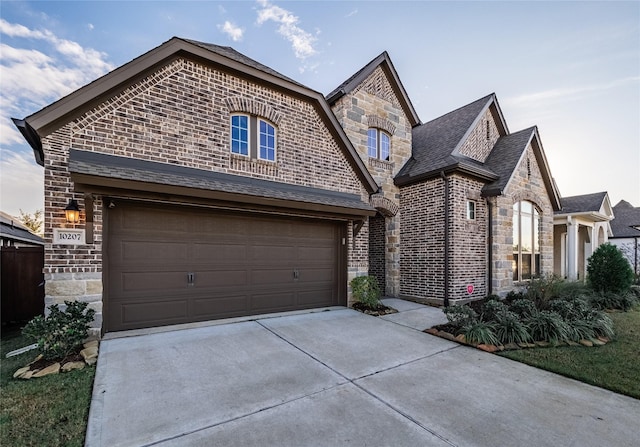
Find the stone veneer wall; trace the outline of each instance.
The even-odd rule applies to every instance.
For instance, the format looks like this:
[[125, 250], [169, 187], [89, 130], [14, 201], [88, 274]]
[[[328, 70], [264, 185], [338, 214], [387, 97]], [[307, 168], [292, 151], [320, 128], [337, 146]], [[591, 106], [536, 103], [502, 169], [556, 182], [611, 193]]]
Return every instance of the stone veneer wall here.
[[[400, 227], [401, 217], [400, 212], [396, 213], [400, 200], [400, 190], [392, 181], [395, 176], [411, 156], [411, 124], [404, 112], [383, 69], [378, 66], [359, 86], [339, 99], [331, 108], [357, 151], [381, 189], [381, 195], [390, 202], [392, 210], [382, 210], [383, 212], [392, 211], [386, 218], [385, 263], [386, 280], [384, 293], [388, 296], [398, 296], [400, 292]], [[391, 135], [390, 161], [369, 158], [367, 150], [367, 130], [371, 127], [380, 128]], [[368, 274], [366, 269], [360, 274]]]
[[[46, 305], [69, 300], [87, 300], [96, 311], [93, 333], [98, 336], [102, 323], [102, 240], [103, 204], [100, 196], [93, 197], [93, 243], [79, 246], [53, 245], [53, 229], [59, 227], [86, 228], [86, 205], [83, 194], [73, 189], [67, 167], [68, 150], [72, 148], [259, 178], [305, 186], [359, 194], [365, 202], [370, 197], [313, 105], [298, 98], [222, 71], [187, 59], [177, 59], [42, 139], [45, 163], [45, 255]], [[277, 161], [273, 163], [249, 159], [239, 160], [230, 153], [230, 111], [263, 112], [278, 125]], [[349, 231], [348, 275], [368, 271], [368, 230], [366, 224], [353, 242]], [[80, 224], [66, 225], [63, 210], [71, 198], [78, 200], [82, 213]]]
[[503, 295], [519, 285], [513, 283], [513, 204], [521, 200], [527, 200], [534, 204], [540, 214], [540, 230], [539, 234], [541, 271], [542, 275], [553, 274], [553, 208], [531, 145], [529, 145], [503, 195], [491, 199], [495, 202], [493, 224], [493, 293]]

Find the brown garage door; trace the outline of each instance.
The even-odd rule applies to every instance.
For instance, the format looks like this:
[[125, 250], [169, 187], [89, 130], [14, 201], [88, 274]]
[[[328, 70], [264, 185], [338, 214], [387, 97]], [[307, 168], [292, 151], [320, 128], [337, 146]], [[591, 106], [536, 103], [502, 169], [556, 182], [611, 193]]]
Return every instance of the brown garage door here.
[[256, 314], [346, 304], [345, 294], [339, 286], [345, 282], [341, 241], [343, 225], [329, 221], [269, 217], [228, 213], [184, 207], [153, 206], [123, 201], [107, 211], [107, 264], [106, 331], [114, 331]]

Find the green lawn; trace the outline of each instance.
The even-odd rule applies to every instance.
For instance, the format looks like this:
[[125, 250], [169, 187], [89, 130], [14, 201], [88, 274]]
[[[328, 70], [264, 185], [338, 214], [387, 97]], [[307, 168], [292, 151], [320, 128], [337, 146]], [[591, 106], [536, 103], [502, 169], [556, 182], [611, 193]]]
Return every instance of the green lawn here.
[[16, 331], [6, 331], [3, 328], [0, 351], [0, 445], [17, 447], [26, 446], [83, 446], [95, 371], [95, 367], [86, 367], [82, 370], [30, 380], [17, 380], [12, 378], [13, 373], [19, 368], [29, 363], [36, 355], [34, 351], [5, 359], [6, 353], [32, 343]]
[[640, 399], [640, 306], [629, 312], [613, 312], [608, 315], [613, 319], [616, 336], [612, 342], [600, 347], [572, 347], [566, 346], [554, 348], [539, 348], [514, 351], [505, 351], [499, 355], [591, 384]]

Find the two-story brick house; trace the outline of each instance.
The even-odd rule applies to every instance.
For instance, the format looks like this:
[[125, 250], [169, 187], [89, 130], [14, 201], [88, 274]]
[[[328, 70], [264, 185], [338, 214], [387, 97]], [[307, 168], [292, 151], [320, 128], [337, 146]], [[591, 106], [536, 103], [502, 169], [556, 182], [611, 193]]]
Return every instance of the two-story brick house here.
[[[73, 299], [88, 301], [97, 312], [96, 331], [115, 331], [245, 315], [348, 304], [348, 280], [368, 272], [378, 277], [387, 295], [449, 302], [505, 291], [534, 274], [552, 271], [552, 215], [559, 203], [536, 128], [509, 134], [494, 94], [422, 125], [387, 54], [383, 53], [326, 97], [227, 47], [175, 38], [26, 118], [15, 121], [45, 170], [46, 305]], [[79, 207], [79, 221], [67, 221], [64, 209]]]

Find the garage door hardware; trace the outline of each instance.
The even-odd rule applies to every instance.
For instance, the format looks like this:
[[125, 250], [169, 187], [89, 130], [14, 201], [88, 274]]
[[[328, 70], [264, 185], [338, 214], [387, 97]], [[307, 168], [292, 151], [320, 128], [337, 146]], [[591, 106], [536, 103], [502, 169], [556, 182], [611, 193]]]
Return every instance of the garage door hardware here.
[[187, 274], [188, 284], [189, 286], [193, 286], [194, 284], [194, 279], [195, 277], [194, 273], [190, 272]]
[[293, 276], [295, 280], [299, 279], [299, 272], [296, 268], [294, 271], [293, 269]]

